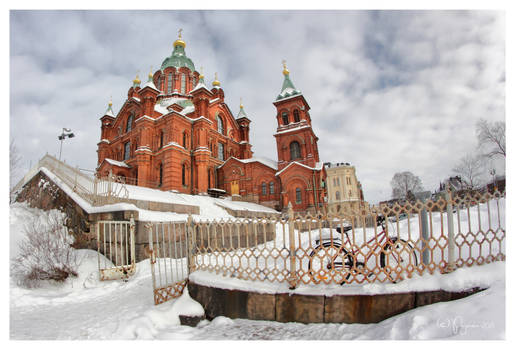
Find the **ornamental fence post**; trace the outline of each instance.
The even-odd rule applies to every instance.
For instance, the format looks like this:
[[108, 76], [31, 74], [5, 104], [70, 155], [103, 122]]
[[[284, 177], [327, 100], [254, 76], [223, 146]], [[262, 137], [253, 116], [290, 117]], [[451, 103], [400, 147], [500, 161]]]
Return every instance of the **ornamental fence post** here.
[[186, 227], [186, 240], [187, 248], [186, 246], [187, 251], [188, 269], [188, 274], [195, 270], [195, 261], [196, 241], [195, 228], [192, 215], [191, 216], [191, 212], [188, 216]]
[[289, 241], [289, 245], [290, 267], [290, 274], [287, 280], [290, 286], [289, 289], [295, 289], [297, 285], [298, 281], [298, 277], [296, 271], [296, 249], [295, 245], [294, 224], [294, 214], [291, 202], [289, 202], [288, 207], [288, 219]]
[[455, 240], [454, 227], [453, 206], [452, 191], [448, 184], [446, 190], [447, 215], [448, 237], [448, 264], [446, 267], [446, 272], [451, 272], [456, 269], [455, 260]]

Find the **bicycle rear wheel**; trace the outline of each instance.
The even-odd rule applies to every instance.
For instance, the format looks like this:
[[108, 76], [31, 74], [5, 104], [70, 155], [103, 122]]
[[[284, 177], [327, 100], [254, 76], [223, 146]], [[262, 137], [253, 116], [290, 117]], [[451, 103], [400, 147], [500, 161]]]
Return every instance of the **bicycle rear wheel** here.
[[391, 243], [386, 244], [380, 254], [380, 266], [391, 275], [394, 275], [393, 281], [400, 279], [404, 279], [408, 273], [408, 270], [413, 270], [418, 264], [417, 256], [414, 248], [405, 240], [396, 238], [391, 238]]
[[310, 254], [308, 266], [308, 270], [311, 276], [311, 279], [315, 284], [335, 282], [341, 284], [345, 283], [348, 279], [351, 273], [351, 269], [353, 265], [353, 258], [340, 244], [333, 242], [326, 242], [321, 245], [317, 246]]

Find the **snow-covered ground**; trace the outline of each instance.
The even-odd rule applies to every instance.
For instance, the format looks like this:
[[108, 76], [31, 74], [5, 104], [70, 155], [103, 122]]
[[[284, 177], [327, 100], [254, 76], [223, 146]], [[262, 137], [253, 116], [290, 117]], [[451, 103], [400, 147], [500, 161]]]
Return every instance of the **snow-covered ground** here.
[[[179, 299], [156, 306], [153, 304], [152, 281], [149, 260], [137, 263], [137, 272], [128, 282], [118, 281], [98, 282], [97, 252], [89, 250], [79, 250], [78, 254], [81, 261], [78, 277], [69, 279], [61, 284], [47, 283], [36, 289], [27, 289], [17, 286], [14, 280], [10, 279], [10, 339], [18, 339], [188, 339], [223, 339], [228, 340], [263, 339], [324, 339], [505, 339], [505, 299], [504, 262], [457, 271], [460, 275], [459, 282], [468, 279], [482, 281], [488, 289], [464, 299], [421, 307], [391, 318], [377, 324], [314, 324], [282, 323], [265, 321], [233, 320], [223, 317], [218, 317], [211, 321], [204, 321], [196, 327], [180, 326], [178, 317], [179, 313], [199, 314], [200, 308], [186, 293]], [[22, 204], [14, 204], [10, 211], [11, 219], [10, 226], [11, 254], [16, 254], [16, 244], [23, 236], [23, 224], [30, 215], [46, 215], [35, 209], [28, 209]]]

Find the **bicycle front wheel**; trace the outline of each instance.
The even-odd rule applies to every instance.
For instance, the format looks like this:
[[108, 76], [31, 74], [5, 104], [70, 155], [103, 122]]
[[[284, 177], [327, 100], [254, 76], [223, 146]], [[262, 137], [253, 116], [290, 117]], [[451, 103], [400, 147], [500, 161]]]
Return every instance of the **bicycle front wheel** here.
[[345, 283], [348, 279], [351, 273], [351, 269], [353, 265], [353, 260], [351, 255], [340, 245], [335, 243], [328, 242], [316, 247], [310, 254], [308, 269], [311, 276], [311, 279], [315, 284], [335, 282], [341, 284]]

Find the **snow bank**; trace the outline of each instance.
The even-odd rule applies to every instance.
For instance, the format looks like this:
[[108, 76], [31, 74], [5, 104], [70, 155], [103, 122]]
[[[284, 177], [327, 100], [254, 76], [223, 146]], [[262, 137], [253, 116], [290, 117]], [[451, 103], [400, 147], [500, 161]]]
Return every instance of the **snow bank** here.
[[505, 280], [505, 262], [497, 262], [480, 266], [464, 267], [448, 274], [436, 273], [432, 275], [427, 273], [422, 276], [417, 275], [397, 283], [370, 283], [359, 285], [349, 284], [345, 285], [332, 284], [321, 286], [300, 284], [295, 290], [290, 290], [287, 282], [275, 282], [247, 281], [236, 278], [219, 275], [206, 271], [196, 271], [190, 274], [189, 281], [206, 286], [234, 290], [272, 294], [280, 293], [329, 296], [338, 295], [367, 295], [401, 293], [405, 292], [442, 290], [451, 291], [462, 291], [476, 287], [487, 288], [494, 283]]

